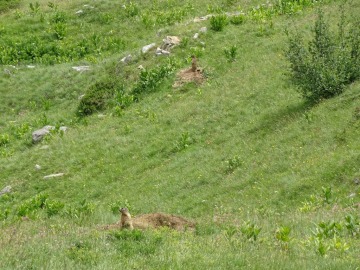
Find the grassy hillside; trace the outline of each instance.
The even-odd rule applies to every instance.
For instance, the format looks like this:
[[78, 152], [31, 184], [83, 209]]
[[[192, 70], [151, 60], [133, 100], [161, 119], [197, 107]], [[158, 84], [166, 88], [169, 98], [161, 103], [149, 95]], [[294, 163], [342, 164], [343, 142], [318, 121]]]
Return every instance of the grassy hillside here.
[[[341, 7], [341, 1], [324, 1], [314, 4], [305, 0], [302, 5], [290, 2], [288, 6], [262, 5], [263, 1], [166, 1], [78, 1], [11, 1], [0, 15], [0, 115], [0, 189], [11, 185], [11, 192], [0, 196], [0, 269], [325, 269], [355, 269], [359, 266], [360, 234], [359, 211], [360, 143], [359, 81], [348, 86], [343, 94], [310, 107], [304, 100], [288, 78], [289, 64], [284, 56], [287, 45], [286, 29], [290, 32], [300, 31], [309, 37], [320, 6], [333, 28], [340, 21], [339, 8], [345, 9], [349, 26], [360, 11], [360, 4], [353, 0]], [[118, 97], [111, 97], [105, 109], [88, 116], [78, 116], [79, 97], [87, 93], [96, 82], [113, 82], [129, 97], [141, 82], [139, 65], [154, 74], [162, 67], [171, 67], [171, 71], [146, 93], [137, 96], [137, 100], [123, 107]], [[133, 215], [155, 212], [164, 212], [183, 216], [197, 222], [197, 231], [181, 233], [168, 230], [128, 231], [104, 231], [99, 227], [119, 221], [117, 209], [126, 205]], [[207, 78], [203, 84], [188, 83], [178, 88], [173, 87], [178, 71], [191, 66], [190, 56], [195, 54]], [[195, 17], [241, 11], [240, 24], [228, 23], [221, 32], [212, 30], [210, 20], [194, 22]], [[167, 35], [180, 36], [182, 43], [171, 50], [171, 57], [155, 56], [154, 49], [145, 54], [140, 54], [141, 47], [154, 42], [159, 46]], [[57, 128], [37, 144], [32, 144], [31, 133], [46, 125], [52, 125]], [[236, 46], [236, 61], [228, 61], [224, 51]], [[77, 72], [72, 67], [81, 65], [90, 66], [90, 71]], [[119, 60], [131, 53], [133, 60], [126, 65]], [[62, 177], [43, 179], [47, 174], [64, 173]], [[194, 39], [194, 34], [206, 26], [207, 32]], [[69, 127], [64, 133], [57, 129], [61, 126]]]

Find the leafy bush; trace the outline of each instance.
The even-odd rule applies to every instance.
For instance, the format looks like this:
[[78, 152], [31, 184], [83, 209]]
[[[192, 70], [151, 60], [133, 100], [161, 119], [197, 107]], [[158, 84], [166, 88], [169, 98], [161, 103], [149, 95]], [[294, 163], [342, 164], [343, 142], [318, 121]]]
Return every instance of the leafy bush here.
[[52, 64], [72, 61], [84, 58], [86, 56], [100, 53], [99, 48], [102, 48], [101, 52], [108, 51], [116, 51], [125, 47], [123, 40], [110, 36], [93, 38], [84, 38], [78, 41], [64, 42], [63, 40], [66, 34], [67, 28], [65, 23], [61, 22], [58, 22], [51, 25], [50, 31], [52, 35], [51, 37], [46, 36], [40, 37], [32, 35], [25, 37], [13, 37], [0, 39], [0, 64], [5, 65], [23, 63], [31, 63]]
[[237, 49], [236, 45], [231, 46], [229, 49], [224, 49], [224, 53], [229, 63], [230, 62], [234, 62], [236, 59], [237, 53]]
[[56, 200], [46, 200], [45, 205], [46, 212], [48, 216], [48, 217], [53, 216], [59, 213], [64, 207], [64, 203], [61, 202]]
[[167, 77], [172, 74], [175, 69], [175, 63], [174, 63], [170, 60], [168, 64], [154, 68], [150, 70], [145, 69], [141, 71], [140, 75], [139, 80], [133, 89], [131, 93], [135, 98], [136, 99], [138, 98], [140, 94], [148, 93], [150, 92], [154, 92], [157, 88], [160, 83]]
[[262, 228], [259, 227], [255, 224], [250, 222], [246, 222], [240, 229], [242, 233], [246, 238], [247, 240], [252, 241], [256, 241], [258, 238], [259, 233], [261, 232]]
[[85, 201], [87, 200], [85, 199], [83, 200], [78, 202], [78, 203], [76, 206], [72, 205], [65, 208], [64, 211], [65, 216], [67, 216], [71, 218], [80, 219], [86, 216], [87, 216], [91, 215], [94, 211], [95, 210], [95, 206], [93, 203]]
[[311, 6], [315, 4], [318, 1], [316, 0], [278, 0], [275, 5], [275, 7], [274, 7], [278, 14], [292, 14], [296, 13], [300, 11], [305, 7]]
[[130, 105], [134, 102], [134, 96], [125, 92], [125, 89], [123, 85], [116, 89], [115, 98], [115, 105], [119, 107], [120, 109], [124, 109]]
[[48, 199], [48, 195], [46, 194], [39, 194], [26, 201], [19, 206], [17, 210], [17, 215], [21, 217], [24, 216], [25, 216], [35, 211], [35, 210], [44, 208], [46, 204], [46, 200]]
[[313, 38], [308, 44], [308, 46], [304, 45], [303, 37], [298, 33], [289, 37], [289, 44], [286, 55], [291, 65], [291, 77], [293, 81], [299, 88], [300, 92], [304, 98], [311, 102], [317, 102], [325, 98], [330, 98], [343, 92], [345, 85], [352, 82], [360, 77], [359, 65], [360, 63], [360, 32], [355, 22], [349, 31], [345, 31], [345, 19], [343, 13], [340, 21], [337, 34], [331, 31], [329, 23], [326, 22], [322, 11], [320, 9], [313, 32]]
[[115, 95], [117, 85], [116, 85], [115, 81], [111, 80], [105, 81], [100, 81], [91, 86], [90, 87], [85, 95], [81, 100], [78, 107], [77, 112], [78, 116], [83, 116], [90, 115], [96, 111], [100, 111], [106, 108], [108, 101]]
[[228, 19], [226, 15], [224, 14], [219, 14], [221, 15], [216, 15], [211, 17], [210, 20], [210, 28], [215, 31], [222, 31], [224, 28], [228, 23]]
[[235, 25], [239, 25], [243, 23], [244, 23], [245, 19], [245, 15], [244, 14], [241, 14], [233, 16], [230, 18], [230, 23], [234, 24]]

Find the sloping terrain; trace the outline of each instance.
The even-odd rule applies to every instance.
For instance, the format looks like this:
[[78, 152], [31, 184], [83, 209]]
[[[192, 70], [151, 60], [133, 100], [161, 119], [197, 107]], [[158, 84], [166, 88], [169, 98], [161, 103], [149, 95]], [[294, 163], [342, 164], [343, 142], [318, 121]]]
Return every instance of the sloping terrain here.
[[[268, 5], [260, 1], [157, 1], [78, 1], [8, 1], [12, 5], [0, 14], [0, 189], [11, 186], [10, 191], [0, 195], [0, 269], [328, 269], [356, 269], [359, 265], [358, 255], [360, 250], [359, 196], [360, 160], [360, 85], [358, 81], [347, 87], [343, 94], [310, 107], [301, 97], [288, 78], [289, 66], [285, 56], [287, 45], [286, 29], [291, 32], [301, 31], [310, 37], [318, 8], [322, 8], [330, 24], [335, 27], [339, 20], [339, 9], [346, 9], [347, 23], [351, 24], [360, 11], [360, 4], [353, 0], [341, 6], [341, 1], [324, 1], [314, 4], [310, 1], [278, 1], [289, 6]], [[167, 229], [139, 231], [99, 230], [101, 226], [119, 221], [118, 208], [127, 206], [134, 215], [159, 212], [183, 216], [198, 223], [195, 232], [178, 232]], [[116, 85], [104, 108], [89, 115], [79, 114], [79, 105], [91, 89], [103, 90], [105, 81]], [[174, 88], [177, 72], [190, 68], [193, 54], [206, 80], [201, 83], [190, 82]], [[167, 36], [178, 36], [182, 43], [170, 50], [170, 56], [155, 56], [155, 50]], [[222, 31], [215, 31], [210, 19], [193, 20], [209, 14], [225, 14], [228, 22]], [[32, 143], [32, 132], [50, 124], [56, 128], [39, 143]], [[146, 53], [141, 53], [141, 47], [155, 42], [156, 46]], [[85, 65], [89, 70], [78, 72], [72, 68]], [[128, 64], [120, 60], [129, 54], [133, 57]], [[59, 126], [67, 126], [66, 132], [60, 131]], [[43, 178], [52, 174], [62, 174], [57, 177]], [[228, 52], [232, 49], [236, 51], [232, 57]]]

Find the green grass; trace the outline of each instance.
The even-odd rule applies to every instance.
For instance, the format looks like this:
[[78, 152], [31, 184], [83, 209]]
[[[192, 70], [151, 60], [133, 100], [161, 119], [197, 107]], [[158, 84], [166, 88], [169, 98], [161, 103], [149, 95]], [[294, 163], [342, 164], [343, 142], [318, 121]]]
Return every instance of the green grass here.
[[[95, 11], [80, 17], [74, 15], [87, 1], [58, 1], [58, 10], [66, 14], [67, 33], [64, 39], [48, 41], [72, 47], [81, 37], [87, 40], [96, 32], [104, 43], [104, 37], [113, 29], [113, 37], [123, 39], [122, 48], [93, 49], [86, 55], [77, 59], [60, 58], [57, 64], [38, 61], [19, 61], [14, 69], [6, 64], [0, 67], [11, 72], [0, 72], [0, 189], [11, 184], [13, 192], [0, 197], [0, 269], [7, 269], [241, 269], [356, 269], [360, 250], [358, 221], [353, 221], [353, 232], [348, 231], [346, 217], [350, 214], [358, 218], [359, 187], [352, 181], [360, 176], [359, 111], [359, 81], [350, 85], [342, 95], [309, 108], [286, 76], [288, 66], [284, 54], [287, 44], [285, 29], [299, 28], [308, 34], [316, 17], [316, 8], [310, 7], [290, 15], [267, 14], [252, 10], [241, 25], [228, 24], [221, 32], [211, 31], [209, 21], [186, 24], [194, 17], [218, 11], [250, 10], [262, 1], [205, 1], [187, 2], [193, 9], [176, 1], [141, 1], [131, 15], [116, 1], [94, 3]], [[137, 84], [140, 72], [137, 68], [140, 64], [149, 69], [168, 64], [168, 59], [154, 56], [152, 52], [145, 55], [139, 53], [141, 47], [152, 42], [160, 43], [167, 34], [188, 37], [188, 43], [171, 50], [177, 70], [190, 66], [190, 56], [195, 53], [208, 78], [203, 85], [189, 84], [177, 89], [171, 88], [176, 76], [171, 74], [120, 112], [111, 107], [87, 117], [77, 117], [79, 98], [96, 82], [106, 81], [110, 77], [123, 84], [129, 95]], [[107, 232], [100, 229], [102, 225], [116, 222], [120, 218], [111, 211], [118, 206], [127, 206], [133, 215], [158, 211], [180, 215], [196, 221], [198, 226], [195, 232], [178, 233], [167, 230], [122, 232]], [[28, 1], [22, 1], [18, 7], [0, 15], [0, 33], [6, 40], [27, 39], [30, 34], [16, 35], [23, 26], [31, 35], [48, 40], [48, 20], [54, 14], [46, 1], [40, 1], [40, 14], [31, 14]], [[64, 134], [55, 132], [36, 145], [31, 144], [31, 133], [47, 124], [69, 126]], [[340, 2], [328, 1], [320, 5], [335, 26]], [[328, 235], [322, 232], [319, 223], [335, 221], [339, 228]], [[237, 48], [236, 61], [229, 62], [223, 50], [232, 46]], [[358, 14], [360, 5], [353, 2], [344, 6], [349, 16]], [[208, 32], [199, 36], [202, 44], [191, 38], [202, 26], [208, 26]], [[118, 61], [129, 53], [134, 55], [134, 61], [125, 67]], [[76, 65], [90, 65], [92, 70], [79, 73], [70, 68]], [[44, 180], [45, 174], [66, 173], [62, 177]], [[289, 238], [278, 236], [290, 227]], [[261, 228], [255, 241], [252, 233], [254, 228]], [[168, 18], [180, 13], [177, 24]], [[26, 211], [27, 220], [21, 219], [22, 211]], [[34, 64], [36, 68], [28, 69], [26, 64]], [[42, 12], [46, 21], [39, 21]], [[146, 25], [146, 18], [154, 23]]]

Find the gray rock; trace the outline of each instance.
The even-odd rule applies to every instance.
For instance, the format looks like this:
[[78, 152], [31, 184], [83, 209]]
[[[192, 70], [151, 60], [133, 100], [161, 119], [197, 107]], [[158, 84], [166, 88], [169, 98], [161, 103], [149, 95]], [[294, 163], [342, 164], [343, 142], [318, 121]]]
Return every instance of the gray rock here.
[[81, 72], [90, 70], [90, 66], [76, 66], [71, 68], [75, 69], [74, 70]]
[[199, 35], [199, 33], [195, 33], [193, 37], [194, 39], [198, 39]]
[[41, 170], [41, 166], [37, 164], [35, 166], [36, 171], [37, 170]]
[[74, 13], [78, 15], [85, 13], [84, 12], [83, 10], [79, 10]]
[[208, 14], [208, 15], [200, 17], [198, 17], [194, 18], [193, 22], [198, 23], [196, 22], [201, 22], [207, 20], [213, 16], [212, 14]]
[[162, 49], [161, 48], [157, 48], [156, 52], [154, 53], [158, 56], [163, 55], [167, 56], [170, 55], [170, 52]]
[[163, 38], [163, 42], [160, 48], [166, 51], [170, 52], [170, 49], [174, 47], [175, 46], [180, 44], [181, 40], [179, 37], [175, 36], [167, 36], [164, 40]]
[[12, 186], [11, 188], [11, 186], [7, 186], [0, 191], [0, 196], [4, 195], [4, 194], [12, 192], [11, 191]]
[[43, 179], [47, 179], [51, 178], [60, 177], [64, 175], [64, 173], [55, 173], [57, 174], [52, 174], [44, 176]]
[[201, 28], [200, 28], [199, 32], [204, 33], [208, 32], [207, 31], [207, 27], [203, 27]]
[[33, 143], [37, 143], [41, 141], [45, 135], [49, 134], [51, 130], [55, 129], [55, 127], [53, 126], [47, 125], [40, 129], [33, 132], [32, 135], [32, 139]]
[[154, 47], [155, 47], [156, 44], [154, 43], [152, 43], [143, 47], [142, 48], [142, 53], [146, 53], [151, 49]]
[[[53, 126], [47, 125], [40, 129], [33, 132], [32, 135], [32, 139], [33, 143], [36, 143], [40, 142], [43, 138], [45, 136], [50, 133], [50, 131], [55, 129], [55, 127]], [[66, 132], [67, 128], [66, 126], [62, 126], [58, 129], [61, 130], [59, 131]]]
[[359, 178], [355, 178], [354, 180], [354, 184], [359, 185], [360, 183], [360, 179]]
[[132, 55], [130, 54], [126, 56], [119, 61], [123, 62], [125, 64], [129, 63], [132, 59]]

